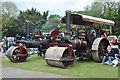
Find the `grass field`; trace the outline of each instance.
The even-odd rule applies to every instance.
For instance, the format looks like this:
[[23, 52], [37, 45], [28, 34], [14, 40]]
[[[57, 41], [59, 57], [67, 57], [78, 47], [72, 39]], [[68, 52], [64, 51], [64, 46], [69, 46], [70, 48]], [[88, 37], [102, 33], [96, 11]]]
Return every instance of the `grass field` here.
[[73, 77], [84, 78], [118, 78], [118, 66], [116, 67], [109, 66], [107, 65], [103, 65], [99, 63], [97, 63], [93, 61], [78, 61], [74, 62], [73, 67], [66, 69], [59, 68], [55, 67], [48, 66], [45, 61], [46, 60], [44, 60], [36, 55], [31, 55], [27, 60], [26, 62], [20, 63], [15, 63], [11, 62], [5, 57], [2, 58], [2, 64], [7, 66], [16, 67], [14, 68], [19, 68], [27, 70], [42, 72], [57, 74], [67, 76]]

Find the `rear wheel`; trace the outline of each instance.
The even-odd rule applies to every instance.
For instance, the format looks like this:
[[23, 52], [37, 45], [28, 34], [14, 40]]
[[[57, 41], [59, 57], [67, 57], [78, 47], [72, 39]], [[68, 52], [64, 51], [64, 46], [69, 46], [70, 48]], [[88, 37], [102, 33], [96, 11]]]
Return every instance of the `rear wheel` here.
[[95, 41], [93, 42], [92, 49], [92, 56], [94, 61], [101, 62], [103, 57], [104, 56], [105, 56], [107, 52], [107, 48], [109, 44], [110, 45], [108, 40], [105, 38], [99, 38], [95, 39]]

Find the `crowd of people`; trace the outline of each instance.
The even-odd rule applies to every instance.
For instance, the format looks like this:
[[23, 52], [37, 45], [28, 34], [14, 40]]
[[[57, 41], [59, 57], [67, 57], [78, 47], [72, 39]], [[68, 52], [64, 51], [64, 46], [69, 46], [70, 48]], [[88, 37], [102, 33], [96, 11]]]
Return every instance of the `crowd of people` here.
[[0, 43], [0, 47], [4, 48], [3, 49], [3, 53], [5, 53], [14, 43], [14, 39], [12, 37], [8, 39], [7, 37], [4, 37]]

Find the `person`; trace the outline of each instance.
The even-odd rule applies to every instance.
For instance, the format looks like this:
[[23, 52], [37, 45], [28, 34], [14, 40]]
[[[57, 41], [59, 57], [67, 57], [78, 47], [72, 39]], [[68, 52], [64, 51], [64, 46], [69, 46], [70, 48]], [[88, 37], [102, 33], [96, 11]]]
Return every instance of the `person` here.
[[115, 54], [115, 59], [112, 61], [113, 67], [117, 67], [115, 66], [120, 65], [120, 54]]
[[112, 60], [116, 59], [115, 58], [115, 54], [114, 56], [115, 53], [113, 49], [112, 51], [112, 49], [109, 45], [107, 48], [108, 53], [107, 51], [106, 57], [105, 55], [103, 58], [102, 63], [103, 65], [107, 59], [108, 60], [108, 64], [111, 65], [112, 65]]
[[2, 52], [2, 42], [0, 42], [0, 52]]
[[8, 42], [7, 37], [4, 37], [4, 39], [2, 39], [2, 46], [4, 51], [2, 52], [5, 53], [8, 48]]
[[8, 40], [9, 44], [9, 48], [10, 47], [14, 44], [14, 41], [11, 37], [9, 41]]

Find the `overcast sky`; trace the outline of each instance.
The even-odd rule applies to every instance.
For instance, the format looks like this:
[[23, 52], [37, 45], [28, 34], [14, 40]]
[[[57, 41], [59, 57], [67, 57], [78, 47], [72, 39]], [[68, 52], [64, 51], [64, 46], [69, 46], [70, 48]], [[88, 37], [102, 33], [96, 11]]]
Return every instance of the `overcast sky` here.
[[57, 14], [63, 16], [64, 15], [66, 10], [77, 11], [84, 10], [84, 8], [86, 5], [90, 5], [93, 1], [94, 0], [13, 0], [11, 1], [15, 2], [18, 8], [19, 9], [23, 11], [27, 9], [31, 9], [32, 7], [38, 9], [36, 10], [41, 12], [49, 10], [49, 14]]
[[[88, 5], [91, 5], [93, 1], [96, 1], [94, 0], [7, 0], [8, 1], [16, 2], [14, 3], [17, 5], [18, 9], [22, 10], [23, 11], [27, 9], [31, 9], [32, 7], [38, 9], [36, 10], [41, 12], [49, 10], [49, 15], [52, 14], [57, 14], [61, 16], [64, 16], [66, 10], [76, 11], [80, 11], [85, 9], [83, 8]], [[111, 1], [111, 0], [95, 0], [97, 1]], [[2, 1], [6, 1], [6, 0], [2, 0]], [[114, 1], [115, 1], [117, 0], [112, 0]]]

